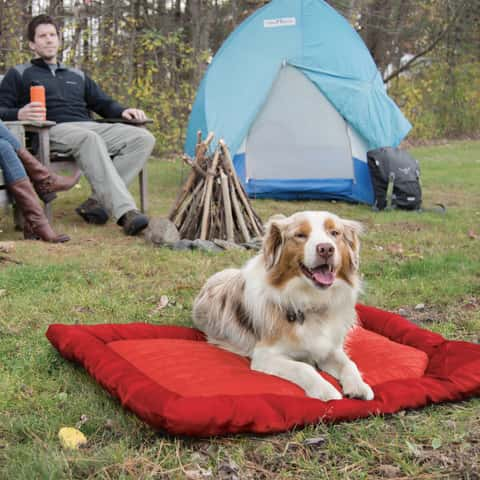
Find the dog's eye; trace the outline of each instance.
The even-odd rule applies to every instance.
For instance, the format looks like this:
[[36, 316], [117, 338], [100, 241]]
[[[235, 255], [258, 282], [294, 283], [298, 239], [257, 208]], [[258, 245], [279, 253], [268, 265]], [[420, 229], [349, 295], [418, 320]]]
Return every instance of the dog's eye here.
[[336, 237], [338, 237], [340, 234], [341, 233], [337, 230], [334, 230], [330, 231], [331, 236]]
[[302, 239], [306, 239], [307, 237], [307, 235], [301, 232], [298, 232], [294, 234], [295, 238]]

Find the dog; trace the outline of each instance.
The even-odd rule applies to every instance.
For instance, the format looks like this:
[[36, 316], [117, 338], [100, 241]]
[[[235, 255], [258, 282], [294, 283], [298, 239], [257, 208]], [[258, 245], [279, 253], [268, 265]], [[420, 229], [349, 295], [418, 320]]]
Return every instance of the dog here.
[[278, 376], [300, 386], [307, 396], [325, 401], [341, 399], [342, 394], [318, 373], [317, 368], [339, 379], [345, 396], [369, 400], [374, 398], [374, 392], [363, 380], [357, 367], [344, 351], [344, 342], [347, 332], [354, 326], [356, 319], [355, 305], [360, 288], [359, 269], [359, 238], [362, 228], [358, 222], [342, 219], [335, 214], [323, 211], [304, 211], [289, 216], [277, 215], [267, 221], [261, 252], [239, 269], [226, 269], [210, 277], [194, 301], [193, 312], [193, 323], [205, 333], [209, 342], [232, 352], [251, 358], [251, 369]]

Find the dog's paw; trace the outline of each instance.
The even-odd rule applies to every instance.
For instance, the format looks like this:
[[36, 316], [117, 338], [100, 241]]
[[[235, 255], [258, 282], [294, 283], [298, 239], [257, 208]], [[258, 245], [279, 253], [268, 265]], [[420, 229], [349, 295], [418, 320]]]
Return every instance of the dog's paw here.
[[361, 380], [360, 382], [353, 382], [343, 385], [343, 392], [345, 396], [351, 398], [355, 398], [367, 400], [372, 400], [374, 397], [374, 393], [370, 386]]
[[312, 383], [309, 387], [305, 389], [305, 392], [308, 397], [315, 398], [323, 401], [338, 400], [342, 399], [341, 393], [334, 387], [326, 381], [317, 381]]

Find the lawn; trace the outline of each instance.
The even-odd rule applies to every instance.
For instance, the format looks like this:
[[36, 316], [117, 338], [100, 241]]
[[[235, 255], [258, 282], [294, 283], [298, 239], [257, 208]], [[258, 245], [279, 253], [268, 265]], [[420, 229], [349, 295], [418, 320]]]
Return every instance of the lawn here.
[[[280, 479], [342, 479], [347, 478], [480, 479], [480, 399], [334, 425], [319, 424], [278, 435], [263, 436], [243, 435], [200, 440], [165, 436], [155, 432], [124, 410], [79, 367], [63, 360], [43, 336], [49, 324], [58, 322], [74, 324], [145, 321], [155, 324], [190, 325], [191, 302], [206, 279], [217, 270], [242, 264], [253, 253], [232, 251], [214, 255], [201, 252], [181, 252], [147, 246], [142, 238], [126, 238], [113, 222], [103, 227], [85, 225], [73, 210], [89, 193], [85, 181], [56, 201], [54, 208], [55, 230], [67, 233], [74, 239], [64, 246], [22, 241], [20, 233], [14, 232], [10, 217], [2, 214], [0, 240], [15, 240], [16, 250], [7, 256], [21, 263], [0, 262], [0, 478], [10, 479]], [[281, 202], [256, 199], [252, 204], [264, 221], [273, 213], [289, 214], [299, 210], [328, 210], [363, 223], [367, 227], [362, 243], [363, 303], [401, 312], [415, 323], [453, 339], [480, 342], [480, 142], [461, 142], [413, 150], [422, 167], [425, 208], [439, 202], [447, 205], [447, 214], [392, 211], [375, 213], [369, 207], [338, 202]], [[155, 160], [149, 167], [150, 216], [165, 216], [188, 170], [179, 160]], [[88, 438], [88, 446], [76, 452], [62, 450], [57, 437], [60, 427], [77, 425]], [[156, 308], [163, 294], [171, 301], [165, 309]]]

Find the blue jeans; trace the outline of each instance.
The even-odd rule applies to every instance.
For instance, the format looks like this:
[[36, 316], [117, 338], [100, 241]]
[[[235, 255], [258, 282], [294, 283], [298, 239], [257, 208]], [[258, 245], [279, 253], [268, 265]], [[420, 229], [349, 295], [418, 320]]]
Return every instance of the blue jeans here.
[[0, 167], [3, 171], [4, 179], [7, 185], [11, 184], [26, 177], [27, 175], [22, 163], [16, 153], [16, 151], [22, 146], [19, 142], [3, 124], [0, 120]]

